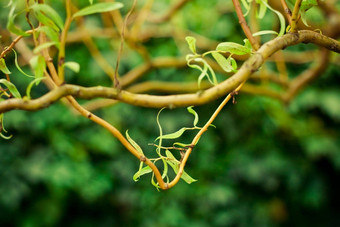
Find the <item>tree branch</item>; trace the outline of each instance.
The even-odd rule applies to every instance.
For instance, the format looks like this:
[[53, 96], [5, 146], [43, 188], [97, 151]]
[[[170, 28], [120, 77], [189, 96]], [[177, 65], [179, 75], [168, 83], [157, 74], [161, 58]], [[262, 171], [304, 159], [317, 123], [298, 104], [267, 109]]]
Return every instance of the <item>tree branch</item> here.
[[161, 96], [142, 94], [136, 94], [125, 91], [118, 92], [116, 88], [96, 87], [87, 88], [75, 85], [64, 85], [56, 88], [39, 98], [33, 100], [15, 99], [10, 99], [0, 102], [0, 114], [15, 109], [19, 109], [33, 111], [47, 107], [61, 98], [70, 95], [80, 98], [89, 99], [99, 97], [114, 99], [133, 105], [140, 106], [158, 108], [166, 107], [173, 108], [177, 107], [203, 104], [225, 95], [232, 91], [237, 87], [248, 79], [250, 75], [258, 70], [268, 57], [277, 51], [286, 47], [300, 43], [313, 43], [335, 52], [340, 53], [340, 42], [325, 36], [319, 33], [311, 31], [304, 30], [297, 33], [290, 33], [270, 41], [266, 43], [242, 65], [238, 72], [228, 79], [219, 84], [200, 93], [176, 95]]

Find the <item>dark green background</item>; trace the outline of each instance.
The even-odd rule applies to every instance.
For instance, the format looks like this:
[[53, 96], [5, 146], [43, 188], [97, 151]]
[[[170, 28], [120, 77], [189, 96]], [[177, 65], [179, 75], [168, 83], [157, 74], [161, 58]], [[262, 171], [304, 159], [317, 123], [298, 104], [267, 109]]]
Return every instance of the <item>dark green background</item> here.
[[[339, 62], [331, 65], [319, 79], [311, 84], [288, 105], [271, 99], [243, 94], [237, 95], [237, 105], [228, 104], [215, 121], [216, 128], [210, 127], [196, 146], [186, 166], [186, 171], [198, 181], [190, 185], [182, 181], [171, 190], [158, 192], [150, 183], [150, 175], [144, 176], [136, 184], [131, 178], [138, 169], [139, 161], [130, 154], [104, 129], [86, 119], [76, 115], [60, 102], [38, 112], [13, 111], [5, 114], [5, 127], [14, 138], [0, 141], [0, 222], [2, 226], [153, 226], [184, 226], [188, 227], [215, 226], [340, 226], [339, 186], [340, 168], [340, 107]], [[174, 19], [171, 25], [187, 29], [219, 41], [232, 41], [242, 43], [243, 38], [235, 14], [229, 13], [230, 1], [214, 1], [194, 0], [186, 5]], [[159, 134], [156, 122], [157, 109], [148, 109], [118, 104], [95, 112], [123, 132], [129, 129], [129, 134], [141, 145], [147, 156], [153, 156], [154, 147], [148, 146]], [[93, 60], [84, 46], [78, 42], [67, 47], [67, 60], [78, 61], [82, 67], [79, 75], [67, 70], [66, 77], [69, 82], [88, 86], [109, 85], [110, 82]], [[189, 52], [184, 40], [176, 41], [165, 37], [150, 40], [145, 44], [152, 56], [183, 56]], [[164, 131], [169, 133], [192, 124], [193, 117], [184, 109], [163, 110], [160, 118]], [[194, 81], [200, 72], [185, 68], [181, 69], [161, 69], [149, 73], [143, 78], [169, 81]], [[141, 62], [141, 57], [125, 48], [120, 73], [122, 74]], [[14, 69], [12, 53], [6, 59], [12, 72], [11, 78], [23, 94], [29, 80]], [[195, 108], [200, 117], [199, 125], [203, 125], [221, 101], [217, 100], [209, 104]], [[110, 40], [96, 39], [100, 48], [114, 66], [116, 52], [112, 48]], [[153, 11], [159, 13], [166, 10], [170, 1], [156, 1]], [[310, 65], [289, 65], [290, 77], [296, 77], [298, 72]], [[268, 11], [268, 16], [261, 22], [265, 28], [271, 27], [275, 17]], [[8, 8], [1, 8], [1, 29], [3, 34]], [[87, 17], [88, 26], [102, 26], [96, 16]], [[42, 84], [33, 89], [33, 98], [46, 92]], [[180, 141], [186, 143], [190, 142], [194, 134], [186, 132]], [[289, 51], [300, 51], [315, 47], [300, 45]], [[128, 1], [121, 12], [126, 13], [132, 1]], [[55, 8], [63, 12], [60, 4], [53, 3]], [[2, 40], [1, 45], [9, 45]]]

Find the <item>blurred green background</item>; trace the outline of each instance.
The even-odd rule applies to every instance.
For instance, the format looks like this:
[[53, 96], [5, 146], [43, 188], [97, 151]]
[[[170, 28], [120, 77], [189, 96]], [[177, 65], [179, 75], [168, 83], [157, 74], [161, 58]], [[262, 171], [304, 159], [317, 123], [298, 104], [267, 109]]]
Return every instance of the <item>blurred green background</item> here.
[[[339, 63], [331, 65], [321, 77], [311, 84], [288, 106], [272, 99], [243, 94], [237, 95], [237, 105], [228, 104], [214, 123], [217, 129], [211, 127], [195, 147], [185, 170], [198, 181], [190, 185], [182, 181], [171, 190], [158, 192], [150, 183], [150, 175], [143, 176], [136, 184], [131, 178], [138, 169], [139, 161], [130, 154], [105, 130], [86, 119], [76, 115], [60, 102], [38, 112], [13, 111], [5, 114], [5, 127], [14, 138], [0, 141], [0, 226], [77, 226], [81, 227], [94, 226], [181, 226], [192, 227], [219, 226], [340, 226], [340, 187], [338, 183], [340, 175], [340, 103]], [[243, 38], [236, 15], [231, 12], [231, 1], [213, 0], [193, 0], [184, 7], [169, 24], [175, 28], [192, 31], [214, 40], [242, 42]], [[149, 145], [159, 134], [156, 122], [157, 109], [149, 109], [120, 104], [94, 112], [124, 132], [129, 128], [129, 133], [143, 148], [146, 154], [152, 156], [155, 148]], [[67, 60], [79, 61], [81, 68], [79, 75], [67, 70], [67, 82], [90, 86], [111, 84], [81, 42], [67, 46]], [[184, 40], [175, 40], [171, 37], [149, 39], [145, 44], [151, 56], [183, 56], [189, 52]], [[192, 116], [184, 109], [164, 110], [159, 118], [166, 133], [192, 124]], [[182, 69], [161, 69], [148, 73], [143, 80], [154, 79], [168, 81], [195, 81], [199, 72], [186, 68]], [[139, 56], [125, 47], [120, 70], [121, 75], [142, 62]], [[221, 100], [217, 100], [207, 105], [195, 107], [200, 117], [199, 125], [203, 125], [213, 112]], [[103, 54], [110, 59], [116, 59], [116, 52], [111, 48], [118, 45], [109, 40], [95, 39]], [[14, 65], [7, 61], [12, 73], [11, 78], [23, 92], [29, 81], [16, 70]], [[156, 0], [152, 12], [160, 13], [166, 10], [172, 1]], [[305, 65], [289, 65], [289, 75], [295, 78], [297, 72], [309, 66]], [[87, 26], [101, 26], [100, 17], [91, 16], [87, 18]], [[1, 32], [3, 36], [8, 8], [1, 7]], [[269, 13], [262, 23], [264, 27], [271, 26], [276, 17]], [[33, 98], [46, 92], [42, 84], [32, 91]], [[185, 133], [180, 142], [190, 143], [193, 134]], [[295, 51], [307, 50], [314, 47], [301, 45], [288, 50]], [[126, 14], [133, 1], [123, 1], [126, 5], [121, 11]], [[64, 14], [61, 3], [53, 2], [53, 6]], [[79, 1], [77, 5], [87, 5], [88, 1]], [[139, 1], [140, 8], [145, 1]], [[1, 46], [8, 44], [3, 40]], [[13, 61], [13, 55], [7, 57]]]

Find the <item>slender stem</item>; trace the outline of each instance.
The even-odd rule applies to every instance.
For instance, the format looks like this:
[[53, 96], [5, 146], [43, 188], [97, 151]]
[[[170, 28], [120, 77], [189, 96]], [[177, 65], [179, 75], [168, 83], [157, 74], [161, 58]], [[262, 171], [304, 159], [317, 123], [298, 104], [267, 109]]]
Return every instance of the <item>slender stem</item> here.
[[63, 31], [62, 32], [60, 40], [59, 54], [58, 59], [58, 73], [60, 84], [64, 83], [64, 70], [65, 54], [65, 50], [67, 34], [70, 27], [71, 21], [72, 23], [71, 4], [71, 0], [66, 0], [66, 19]]
[[255, 51], [259, 49], [260, 45], [259, 44], [256, 40], [252, 34], [252, 33], [247, 23], [243, 14], [241, 6], [238, 0], [232, 0], [236, 11], [236, 13], [239, 19], [239, 22], [244, 32], [244, 33], [250, 42], [252, 46]]
[[137, 0], [134, 0], [133, 4], [130, 10], [126, 16], [124, 20], [124, 21], [121, 34], [120, 47], [117, 56], [116, 66], [114, 76], [114, 86], [118, 88], [120, 88], [118, 77], [118, 72], [121, 55], [123, 50], [124, 42], [125, 31], [127, 26], [128, 19], [131, 14], [136, 6]]
[[296, 0], [292, 15], [291, 20], [291, 32], [294, 33], [297, 31], [297, 23], [299, 15], [299, 11], [301, 6], [302, 0]]
[[207, 131], [210, 126], [216, 118], [223, 108], [228, 102], [231, 98], [233, 98], [242, 87], [244, 85], [245, 81], [239, 85], [235, 90], [227, 95], [227, 96], [218, 107], [210, 118], [206, 123], [200, 130], [193, 139], [191, 144], [193, 145], [188, 148], [180, 164], [178, 172], [175, 178], [168, 184], [168, 188], [170, 188], [176, 185], [180, 179], [184, 171], [184, 168], [189, 157], [195, 145], [196, 145], [203, 134], [203, 133]]
[[288, 20], [290, 25], [291, 25], [292, 21], [292, 13], [287, 4], [285, 0], [281, 0], [281, 4], [284, 10], [286, 16]]

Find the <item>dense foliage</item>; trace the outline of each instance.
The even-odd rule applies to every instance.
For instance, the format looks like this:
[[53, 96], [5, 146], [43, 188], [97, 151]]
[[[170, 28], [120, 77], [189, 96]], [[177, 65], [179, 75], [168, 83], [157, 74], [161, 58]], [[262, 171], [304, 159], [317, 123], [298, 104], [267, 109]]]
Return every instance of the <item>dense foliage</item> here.
[[[333, 54], [329, 65], [319, 78], [311, 83], [288, 104], [270, 97], [241, 93], [235, 97], [235, 104], [228, 103], [208, 130], [195, 147], [185, 169], [197, 182], [190, 184], [180, 181], [173, 189], [159, 192], [150, 185], [151, 175], [145, 175], [136, 183], [132, 178], [138, 169], [139, 163], [108, 131], [75, 113], [69, 106], [59, 102], [36, 112], [16, 110], [4, 114], [4, 126], [12, 138], [0, 141], [0, 222], [2, 226], [191, 226], [334, 226], [340, 225], [340, 201], [337, 193], [340, 189], [337, 182], [340, 176], [340, 114], [339, 55]], [[202, 37], [198, 47], [201, 52], [208, 51], [219, 43], [229, 41], [243, 44], [244, 34], [241, 29], [231, 1], [219, 0], [193, 0], [187, 2], [168, 22], [153, 26], [151, 22], [146, 22], [145, 32], [154, 32], [142, 45], [151, 57], [168, 56], [182, 58], [190, 52], [184, 36]], [[153, 156], [155, 139], [160, 135], [156, 119], [159, 110], [118, 103], [93, 111], [123, 132], [129, 129], [129, 134], [142, 148], [147, 156]], [[74, 31], [77, 25], [72, 24], [69, 36], [75, 38], [66, 45], [66, 61], [75, 61], [81, 66], [78, 74], [66, 68], [67, 83], [88, 86], [95, 84], [110, 86], [112, 82], [98, 65], [91, 54]], [[302, 60], [297, 64], [287, 61], [287, 73], [291, 79], [312, 65], [321, 54], [314, 45], [299, 44], [286, 48], [288, 52], [301, 56]], [[139, 81], [159, 80], [166, 81], [197, 81], [198, 70], [182, 67], [157, 68], [144, 75]], [[184, 108], [163, 110], [159, 118], [165, 133], [170, 133], [192, 124], [193, 116]], [[120, 43], [118, 38], [108, 39], [92, 34], [94, 40], [102, 54], [114, 67]], [[143, 62], [142, 56], [125, 44], [120, 65], [120, 74], [124, 74]], [[31, 79], [21, 75], [14, 63], [15, 56], [12, 52], [6, 58], [7, 66], [12, 73], [11, 79], [20, 91], [24, 92]], [[203, 125], [223, 99], [218, 99], [205, 105], [193, 107], [199, 116], [199, 125]], [[8, 8], [1, 2], [0, 15], [1, 49], [10, 44], [12, 39], [5, 27]], [[104, 14], [86, 17], [85, 23], [88, 30], [111, 26]], [[268, 11], [259, 26], [264, 30], [278, 30], [279, 24], [276, 14]], [[312, 25], [327, 22], [318, 7], [306, 12], [306, 20]], [[154, 16], [166, 11], [174, 1], [156, 0], [150, 14]], [[31, 97], [37, 97], [47, 92], [45, 85], [41, 83], [32, 89]], [[263, 66], [266, 73], [280, 74], [273, 60]], [[189, 144], [196, 132], [188, 131], [181, 136], [181, 142]], [[64, 6], [62, 1], [48, 1], [64, 17]], [[125, 4], [121, 11], [124, 16], [132, 6], [132, 1], [120, 1]], [[19, 56], [19, 62], [25, 72], [30, 72], [29, 64]], [[80, 8], [88, 5], [88, 1], [72, 1]], [[148, 1], [140, 0], [136, 8], [137, 13]], [[25, 18], [18, 18], [17, 23], [27, 27]], [[217, 80], [225, 80], [225, 74], [217, 72]], [[255, 81], [254, 84], [267, 85], [270, 81]], [[155, 90], [151, 94], [167, 94], [167, 92]], [[335, 6], [340, 10], [339, 2], [331, 1]], [[269, 85], [280, 92], [279, 85]], [[90, 101], [80, 100], [85, 105]], [[1, 73], [0, 79], [6, 77]]]

